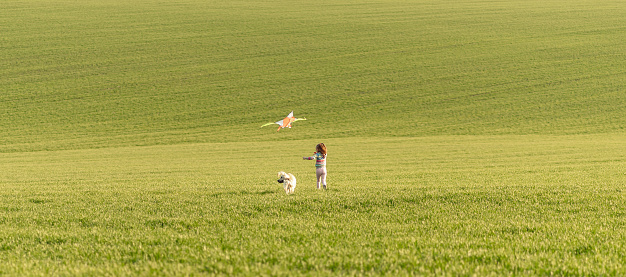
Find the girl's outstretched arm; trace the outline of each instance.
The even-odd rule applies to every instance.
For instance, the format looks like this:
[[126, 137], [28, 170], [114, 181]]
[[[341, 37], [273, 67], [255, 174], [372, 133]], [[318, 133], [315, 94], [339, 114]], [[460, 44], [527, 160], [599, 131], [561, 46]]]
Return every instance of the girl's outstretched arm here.
[[316, 154], [318, 153], [314, 153], [314, 156], [307, 157], [303, 157], [304, 160], [315, 160], [316, 158]]

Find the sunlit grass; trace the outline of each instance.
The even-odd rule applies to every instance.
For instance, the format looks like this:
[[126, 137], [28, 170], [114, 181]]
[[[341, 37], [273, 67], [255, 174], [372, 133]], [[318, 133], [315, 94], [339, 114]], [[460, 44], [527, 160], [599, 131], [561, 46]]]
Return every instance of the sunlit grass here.
[[[518, 274], [621, 274], [624, 242], [624, 171], [626, 146], [621, 135], [607, 136], [484, 136], [436, 137], [408, 139], [332, 139], [328, 141], [329, 191], [316, 191], [313, 165], [300, 159], [314, 145], [314, 141], [293, 141], [283, 143], [293, 151], [280, 153], [275, 146], [264, 147], [257, 143], [199, 144], [6, 154], [2, 157], [0, 214], [2, 225], [2, 272], [32, 274], [47, 272], [87, 274], [250, 274], [292, 275], [313, 272], [320, 274]], [[286, 195], [274, 178], [278, 170], [293, 172], [299, 180], [295, 195]]]
[[[432, 1], [428, 0], [326, 1], [216, 1], [190, 0], [165, 2], [152, 0], [128, 1], [115, 0], [70, 2], [53, 0], [9, 1], [4, 2], [0, 22], [4, 26], [0, 56], [0, 151], [6, 152], [208, 142], [289, 140], [306, 138], [325, 128], [319, 138], [336, 137], [525, 134], [575, 134], [623, 132], [624, 119], [625, 52], [624, 12], [626, 5], [623, 1]], [[257, 128], [265, 123], [279, 120], [292, 110], [298, 116], [310, 119], [277, 138], [273, 132]]]
[[[75, 275], [115, 276], [134, 275], [393, 275], [625, 275], [624, 189], [626, 154], [624, 127], [625, 42], [623, 1], [479, 1], [377, 0], [303, 1], [105, 0], [101, 1], [9, 0], [1, 2], [0, 27], [0, 275], [26, 276]], [[316, 190], [313, 163], [301, 160], [321, 141], [328, 146], [329, 191]], [[308, 119], [280, 132], [260, 125], [281, 119], [290, 111]], [[295, 195], [286, 195], [275, 179], [277, 171], [293, 172], [299, 180]]]

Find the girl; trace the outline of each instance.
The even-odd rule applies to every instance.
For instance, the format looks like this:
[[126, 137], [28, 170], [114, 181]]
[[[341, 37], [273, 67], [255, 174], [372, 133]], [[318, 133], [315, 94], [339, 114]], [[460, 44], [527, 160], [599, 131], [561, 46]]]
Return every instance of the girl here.
[[327, 188], [326, 183], [326, 177], [327, 173], [326, 166], [326, 160], [327, 152], [326, 147], [324, 143], [316, 144], [316, 152], [314, 156], [308, 157], [303, 157], [304, 160], [311, 160], [315, 159], [316, 161], [315, 165], [316, 169], [317, 185], [317, 189], [320, 189], [320, 181], [323, 185], [324, 190]]

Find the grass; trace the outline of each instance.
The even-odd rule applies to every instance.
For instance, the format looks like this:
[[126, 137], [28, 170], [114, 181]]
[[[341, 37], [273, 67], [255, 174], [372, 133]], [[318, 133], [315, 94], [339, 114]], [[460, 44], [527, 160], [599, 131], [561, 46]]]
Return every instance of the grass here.
[[[325, 137], [535, 134], [585, 134], [623, 132], [625, 70], [623, 19], [626, 8], [621, 1], [462, 1], [446, 2], [417, 0], [343, 1], [169, 1], [82, 1], [78, 3], [50, 0], [23, 1], [9, 0], [0, 18], [3, 28], [0, 83], [4, 89], [0, 101], [1, 152], [92, 148], [113, 146], [242, 141], [265, 141], [277, 139], [273, 133], [257, 129], [264, 123], [279, 120], [292, 110], [311, 121], [300, 124], [301, 131], [282, 135], [281, 140], [299, 139], [325, 125]], [[233, 135], [235, 129], [243, 130], [246, 136]]]
[[[284, 142], [294, 153], [279, 152], [277, 146], [263, 147], [264, 143], [217, 143], [5, 154], [2, 158], [1, 245], [2, 253], [0, 271], [7, 274], [155, 275], [237, 274], [242, 275], [358, 274], [373, 275], [437, 274], [454, 275], [490, 274], [507, 275], [624, 275], [624, 200], [624, 144], [622, 135], [552, 136], [451, 136], [420, 138], [329, 139], [329, 191], [316, 191], [313, 164], [298, 158], [309, 152], [314, 140]], [[274, 176], [279, 169], [294, 172], [299, 180], [295, 195], [286, 196]]]
[[[249, 275], [624, 275], [624, 152], [625, 16], [626, 5], [620, 1], [437, 1], [417, 0], [331, 1], [175, 0], [104, 1], [6, 0], [0, 18], [0, 274], [12, 276], [73, 275]], [[313, 163], [299, 159], [310, 154], [319, 141], [329, 145], [329, 191], [315, 191]], [[273, 177], [279, 169], [294, 173], [299, 180], [295, 195], [286, 196]], [[281, 119], [290, 111], [309, 119], [277, 133], [260, 125]]]

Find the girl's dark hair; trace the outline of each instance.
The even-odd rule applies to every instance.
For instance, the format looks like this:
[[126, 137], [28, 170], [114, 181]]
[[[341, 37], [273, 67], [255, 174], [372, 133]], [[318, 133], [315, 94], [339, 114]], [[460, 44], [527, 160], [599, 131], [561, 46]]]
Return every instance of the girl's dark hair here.
[[325, 155], [327, 154], [327, 150], [325, 144], [323, 143], [318, 143], [320, 144], [316, 145], [316, 149], [317, 151], [323, 153], [321, 154]]

